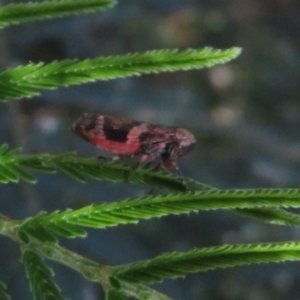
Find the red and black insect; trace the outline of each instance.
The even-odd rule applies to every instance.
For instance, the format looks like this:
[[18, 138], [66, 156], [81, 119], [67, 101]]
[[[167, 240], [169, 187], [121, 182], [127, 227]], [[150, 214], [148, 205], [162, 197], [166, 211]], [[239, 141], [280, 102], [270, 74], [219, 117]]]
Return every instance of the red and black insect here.
[[155, 162], [159, 163], [160, 167], [164, 169], [178, 169], [177, 165], [179, 158], [185, 155], [192, 149], [196, 142], [195, 137], [188, 130], [181, 128], [163, 126], [150, 124], [138, 121], [116, 118], [110, 116], [85, 113], [71, 125], [73, 132], [87, 141], [108, 152], [116, 154], [121, 157], [124, 156], [137, 158], [140, 163], [150, 163]]

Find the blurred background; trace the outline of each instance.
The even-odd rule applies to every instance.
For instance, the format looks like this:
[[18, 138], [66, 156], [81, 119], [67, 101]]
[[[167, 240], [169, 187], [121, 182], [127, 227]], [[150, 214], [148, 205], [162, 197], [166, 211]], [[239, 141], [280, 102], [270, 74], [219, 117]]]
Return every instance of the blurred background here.
[[[2, 69], [32, 62], [47, 62], [70, 58], [81, 59], [166, 48], [200, 48], [206, 46], [217, 48], [243, 47], [243, 54], [232, 62], [205, 70], [158, 74], [82, 85], [78, 87], [62, 88], [55, 91], [43, 91], [40, 97], [1, 104], [0, 117], [0, 141], [15, 147], [23, 147], [24, 154], [46, 152], [56, 154], [68, 151], [75, 151], [84, 156], [98, 156], [102, 153], [70, 132], [71, 123], [84, 112], [106, 114], [159, 124], [183, 127], [194, 133], [198, 142], [196, 149], [179, 164], [184, 175], [219, 188], [300, 187], [300, 84], [300, 2], [296, 0], [229, 0], [225, 1], [207, 0], [123, 0], [112, 9], [98, 13], [30, 23], [1, 30], [0, 64]], [[223, 244], [254, 243], [274, 241], [300, 240], [300, 229], [272, 226], [224, 212], [203, 212], [186, 216], [167, 217], [128, 226], [121, 226], [100, 231], [90, 230], [88, 238], [60, 242], [67, 247], [102, 263], [113, 265], [151, 258], [163, 252], [186, 251], [195, 247], [215, 246]], [[287, 263], [237, 268], [190, 275], [183, 279], [165, 282], [154, 287], [177, 300], [230, 300], [300, 299], [300, 263]], [[41, 210], [50, 212], [57, 209], [78, 208], [88, 204], [114, 201], [141, 196], [148, 192], [147, 188], [133, 185], [96, 181], [80, 184], [62, 174], [48, 175], [37, 174], [38, 182], [35, 186], [26, 183], [1, 185], [1, 212], [13, 218], [25, 218]], [[23, 268], [19, 261], [19, 251], [16, 245], [6, 238], [0, 236], [0, 278], [7, 283], [13, 300], [32, 299]], [[80, 300], [104, 299], [103, 292], [97, 284], [87, 282], [79, 275], [58, 264], [49, 262], [56, 272], [55, 277], [67, 299]], [[6, 5], [12, 1], [1, 1]]]

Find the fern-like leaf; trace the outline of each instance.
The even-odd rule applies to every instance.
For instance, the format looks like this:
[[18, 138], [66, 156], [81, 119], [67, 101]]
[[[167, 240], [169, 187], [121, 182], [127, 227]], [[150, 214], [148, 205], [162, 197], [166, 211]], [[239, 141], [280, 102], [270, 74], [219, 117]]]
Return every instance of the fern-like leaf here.
[[76, 225], [68, 224], [68, 222], [64, 222], [64, 224], [55, 224], [55, 222], [49, 226], [45, 226], [44, 222], [44, 218], [47, 214], [44, 212], [40, 212], [37, 216], [28, 218], [19, 225], [18, 226], [18, 236], [24, 241], [22, 242], [28, 243], [32, 237], [42, 242], [54, 243], [58, 241], [54, 235], [54, 234], [68, 238], [77, 237], [86, 237], [86, 232], [82, 229]]
[[30, 64], [12, 69], [8, 69], [0, 74], [0, 99], [5, 100], [19, 99], [23, 97], [31, 97], [39, 94], [39, 89], [54, 89], [60, 86], [76, 85], [97, 80], [105, 80], [131, 76], [161, 72], [170, 72], [183, 70], [200, 69], [206, 67], [227, 62], [237, 57], [241, 53], [241, 48], [233, 48], [224, 50], [220, 50], [209, 48], [204, 48], [199, 50], [187, 50], [179, 52], [176, 50], [168, 50], [150, 51], [143, 53], [129, 54], [121, 56], [117, 56], [101, 57], [82, 61], [72, 60], [57, 61], [45, 65], [41, 63], [37, 64]]
[[211, 191], [153, 196], [118, 202], [85, 207], [74, 211], [68, 210], [64, 212], [55, 212], [49, 215], [41, 217], [42, 219], [41, 223], [50, 228], [52, 224], [58, 225], [60, 222], [82, 226], [97, 228], [102, 228], [119, 224], [134, 223], [141, 219], [148, 219], [173, 214], [178, 214], [196, 212], [203, 210], [220, 209], [247, 208], [266, 207], [271, 206], [300, 207], [300, 190], [272, 190], [266, 189], [264, 190], [247, 190], [217, 191]]
[[[90, 178], [98, 180], [107, 180], [117, 182], [127, 181], [133, 183], [134, 183], [167, 188], [172, 190], [185, 191], [186, 187], [183, 183], [180, 177], [169, 172], [155, 171], [148, 168], [138, 168], [133, 172], [132, 166], [123, 163], [103, 160], [98, 160], [95, 158], [87, 158], [81, 157], [73, 153], [67, 153], [60, 155], [40, 154], [34, 155], [16, 155], [3, 161], [2, 165], [5, 166], [9, 163], [25, 173], [25, 169], [31, 169], [42, 172], [54, 172], [58, 170], [63, 172], [78, 181], [84, 183]], [[194, 190], [210, 190], [211, 187], [195, 181], [191, 179], [185, 179], [189, 187]], [[1, 165], [1, 158], [8, 150], [7, 145], [3, 145], [0, 149], [0, 167]], [[1, 152], [2, 147], [6, 150]], [[0, 180], [2, 174], [0, 169]], [[9, 181], [13, 182], [13, 178]], [[19, 179], [23, 179], [21, 176]]]
[[265, 263], [289, 261], [300, 261], [300, 243], [292, 242], [287, 243], [275, 243], [251, 245], [225, 246], [197, 249], [184, 253], [175, 252], [161, 255], [153, 259], [130, 264], [123, 266], [117, 267], [113, 275], [117, 279], [133, 283], [151, 283], [158, 282], [164, 279], [182, 277], [189, 273], [202, 272], [219, 268], [224, 268], [261, 263]]
[[[146, 168], [139, 168], [132, 172], [132, 166], [116, 162], [98, 160], [94, 158], [85, 158], [78, 156], [73, 153], [68, 153], [60, 155], [41, 154], [33, 155], [18, 155], [19, 149], [9, 150], [8, 146], [4, 144], [0, 148], [0, 182], [4, 183], [11, 182], [16, 182], [21, 179], [31, 183], [35, 183], [35, 178], [28, 173], [26, 169], [31, 169], [36, 171], [52, 173], [59, 170], [81, 182], [85, 182], [90, 178], [98, 180], [107, 180], [117, 182], [128, 181], [128, 182], [166, 188], [175, 191], [186, 191], [186, 187], [181, 178], [169, 172], [156, 171]], [[250, 209], [234, 210], [238, 214], [258, 219], [265, 222], [284, 225], [300, 225], [300, 218], [298, 214], [287, 212], [281, 209], [263, 208]], [[185, 178], [186, 183], [191, 191], [201, 191], [218, 190], [209, 186], [191, 179]]]
[[124, 300], [128, 299], [128, 297], [119, 291], [114, 289], [110, 289], [112, 290], [109, 290], [106, 294], [105, 300]]
[[112, 203], [88, 206], [74, 211], [68, 210], [61, 212], [54, 212], [48, 215], [40, 214], [35, 217], [30, 218], [17, 225], [19, 234], [21, 238], [32, 236], [41, 240], [46, 239], [51, 241], [51, 234], [48, 238], [42, 231], [47, 231], [67, 237], [84, 236], [85, 232], [79, 227], [103, 228], [113, 226], [120, 224], [137, 223], [139, 220], [165, 216], [164, 215], [189, 213], [204, 210], [221, 209], [252, 208], [268, 207], [268, 206], [300, 207], [300, 190], [274, 190], [266, 189], [264, 190], [240, 190], [224, 191], [218, 190], [190, 193], [174, 194], [154, 196], [135, 199]]
[[9, 294], [7, 293], [6, 288], [7, 288], [5, 282], [4, 284], [1, 280], [0, 282], [0, 299], [6, 300], [10, 300], [11, 298]]
[[20, 149], [17, 149], [9, 150], [7, 145], [5, 144], [0, 146], [0, 182], [3, 183], [13, 182], [17, 182], [21, 179], [30, 183], [35, 183], [35, 178], [18, 166], [15, 161], [16, 155], [19, 153]]
[[233, 211], [239, 215], [266, 222], [272, 224], [283, 225], [287, 225], [291, 226], [296, 225], [300, 225], [300, 215], [298, 214], [289, 212], [282, 209], [274, 208], [255, 208], [251, 209], [234, 209]]
[[0, 7], [0, 29], [10, 25], [25, 22], [66, 16], [73, 14], [86, 13], [90, 13], [109, 8], [113, 6], [116, 2], [113, 0], [63, 0], [58, 1], [54, 1], [32, 2], [26, 3], [12, 4], [5, 6]]
[[30, 250], [25, 250], [22, 254], [22, 261], [25, 267], [27, 277], [29, 281], [31, 290], [34, 296], [34, 299], [43, 300], [63, 300], [65, 299], [61, 294], [59, 289], [54, 282], [52, 278], [53, 272], [43, 261], [41, 257], [34, 252]]

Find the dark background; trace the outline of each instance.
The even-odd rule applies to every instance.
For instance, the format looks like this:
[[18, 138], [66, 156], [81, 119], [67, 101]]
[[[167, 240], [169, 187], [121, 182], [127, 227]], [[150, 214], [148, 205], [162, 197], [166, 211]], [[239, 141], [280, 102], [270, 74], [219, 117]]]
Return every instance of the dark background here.
[[[31, 62], [49, 62], [60, 59], [73, 58], [85, 59], [99, 56], [166, 48], [200, 48], [206, 46], [217, 48], [243, 47], [243, 54], [233, 62], [205, 70], [169, 73], [114, 80], [43, 92], [40, 97], [1, 104], [0, 117], [0, 139], [14, 147], [22, 146], [24, 154], [46, 152], [56, 154], [68, 151], [76, 151], [81, 155], [99, 157], [99, 151], [71, 133], [70, 124], [85, 111], [186, 128], [194, 133], [198, 142], [196, 149], [185, 159], [181, 160], [181, 170], [185, 175], [210, 185], [223, 188], [300, 187], [300, 139], [299, 135], [300, 115], [300, 37], [300, 4], [298, 0], [230, 0], [224, 1], [198, 0], [122, 0], [115, 8], [99, 13], [31, 23], [11, 27], [1, 31], [1, 69]], [[223, 244], [254, 243], [273, 241], [299, 240], [300, 229], [268, 225], [225, 212], [203, 212], [186, 216], [175, 216], [141, 222], [136, 226], [121, 226], [100, 231], [91, 230], [86, 240], [62, 241], [62, 244], [79, 253], [103, 263], [118, 264], [151, 258], [163, 252], [186, 251], [195, 247], [214, 246]], [[189, 275], [185, 279], [169, 280], [155, 287], [177, 300], [196, 299], [239, 300], [300, 299], [300, 264], [296, 263], [257, 265]], [[91, 203], [100, 203], [142, 196], [149, 191], [143, 187], [125, 184], [95, 181], [82, 185], [64, 175], [37, 175], [38, 182], [35, 186], [24, 183], [1, 185], [1, 212], [13, 218], [24, 218], [41, 210], [51, 211], [68, 207], [75, 209]], [[1, 236], [0, 261], [0, 278], [6, 282], [14, 300], [31, 299], [23, 268], [19, 261], [19, 251], [16, 244]], [[85, 281], [81, 276], [55, 263], [50, 262], [56, 273], [56, 279], [65, 296], [74, 300], [104, 299], [99, 285]]]

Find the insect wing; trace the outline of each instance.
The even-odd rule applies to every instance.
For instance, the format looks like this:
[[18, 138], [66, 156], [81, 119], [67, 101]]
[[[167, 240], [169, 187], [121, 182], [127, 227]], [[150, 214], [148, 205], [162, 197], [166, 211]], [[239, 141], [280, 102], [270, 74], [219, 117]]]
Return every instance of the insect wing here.
[[140, 146], [139, 137], [141, 130], [145, 130], [143, 123], [124, 119], [117, 119], [109, 116], [88, 114], [86, 113], [81, 116], [78, 120], [73, 123], [72, 128], [74, 132], [85, 140], [108, 152], [123, 155], [132, 155], [138, 151]]

